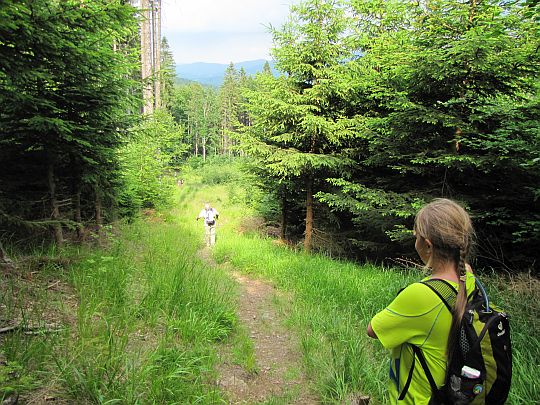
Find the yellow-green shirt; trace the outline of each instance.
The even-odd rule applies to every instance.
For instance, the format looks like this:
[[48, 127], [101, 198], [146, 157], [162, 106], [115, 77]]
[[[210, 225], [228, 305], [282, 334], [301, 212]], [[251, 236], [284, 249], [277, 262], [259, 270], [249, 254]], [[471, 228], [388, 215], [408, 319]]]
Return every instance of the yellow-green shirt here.
[[[415, 362], [411, 383], [405, 398], [401, 401], [397, 400], [406, 382], [411, 368], [413, 357], [413, 351], [410, 344], [418, 346], [424, 354], [427, 364], [437, 386], [441, 387], [444, 383], [446, 368], [446, 351], [452, 316], [450, 312], [437, 295], [426, 285], [419, 283], [414, 283], [403, 289], [387, 308], [375, 315], [371, 321], [372, 328], [383, 346], [391, 351], [390, 377], [389, 394], [391, 404], [428, 404], [431, 397], [431, 388], [419, 361]], [[473, 291], [475, 280], [472, 274], [468, 272], [466, 282], [468, 294]], [[457, 284], [449, 282], [457, 289]]]

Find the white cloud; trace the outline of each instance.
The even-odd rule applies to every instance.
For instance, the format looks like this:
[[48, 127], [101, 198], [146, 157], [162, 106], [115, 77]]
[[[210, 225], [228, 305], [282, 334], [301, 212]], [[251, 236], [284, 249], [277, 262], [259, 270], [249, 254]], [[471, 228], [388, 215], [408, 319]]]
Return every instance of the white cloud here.
[[264, 25], [271, 24], [278, 26], [284, 23], [289, 12], [290, 4], [299, 2], [296, 0], [162, 0], [162, 26], [164, 31], [169, 32], [265, 32]]
[[279, 28], [288, 18], [290, 4], [297, 4], [301, 0], [162, 0], [162, 35], [167, 37], [176, 63], [209, 62], [221, 63], [238, 62], [257, 59], [269, 59], [272, 42], [272, 37], [265, 27], [269, 24]]
[[180, 64], [186, 63], [199, 62], [220, 63], [239, 62], [258, 59], [270, 59], [271, 36], [259, 33], [243, 33], [229, 34], [225, 35], [221, 33], [171, 33], [167, 38], [169, 42], [176, 62]]

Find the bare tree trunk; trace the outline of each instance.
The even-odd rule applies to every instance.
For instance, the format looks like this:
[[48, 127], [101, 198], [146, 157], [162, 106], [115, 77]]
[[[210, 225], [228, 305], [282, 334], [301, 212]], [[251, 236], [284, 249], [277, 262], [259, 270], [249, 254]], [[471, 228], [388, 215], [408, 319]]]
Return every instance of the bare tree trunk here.
[[225, 131], [224, 118], [222, 119], [221, 128], [221, 138], [220, 142], [221, 146], [220, 154], [223, 155], [225, 154]]
[[312, 244], [313, 222], [313, 177], [309, 176], [306, 183], [306, 220], [305, 229], [304, 249], [307, 253], [311, 250]]
[[81, 180], [82, 174], [80, 170], [79, 165], [73, 155], [70, 155], [71, 184], [71, 190], [73, 209], [73, 214], [72, 212], [73, 219], [76, 223], [76, 235], [78, 240], [82, 239], [82, 234], [83, 226], [82, 222], [81, 203], [81, 196], [82, 192], [81, 187]]
[[151, 9], [151, 0], [141, 0], [141, 11], [142, 15], [141, 30], [141, 72], [143, 87], [143, 113], [148, 114], [153, 112], [153, 100], [152, 67], [152, 60], [153, 52], [152, 54], [151, 21], [152, 14]]
[[153, 49], [154, 53], [153, 58], [153, 65], [154, 97], [154, 105], [155, 109], [160, 108], [161, 104], [161, 0], [153, 0], [152, 11], [152, 28]]
[[286, 196], [284, 194], [281, 199], [281, 220], [280, 239], [285, 241], [286, 237], [287, 219], [287, 212], [288, 208]]
[[469, 5], [470, 3], [469, 18], [469, 25], [472, 25], [475, 17], [476, 16], [477, 6], [477, 0], [470, 0]]
[[99, 233], [101, 229], [103, 224], [102, 211], [102, 198], [101, 191], [98, 184], [96, 184], [95, 187], [95, 208], [96, 224], [98, 228], [98, 233]]
[[78, 239], [81, 239], [82, 235], [83, 226], [82, 222], [81, 205], [81, 192], [80, 187], [76, 186], [76, 190], [74, 196], [73, 195], [74, 209], [74, 219], [77, 224], [77, 231], [76, 229]]
[[60, 247], [63, 245], [63, 233], [61, 224], [59, 223], [60, 219], [60, 215], [59, 206], [56, 194], [56, 185], [54, 175], [54, 165], [51, 161], [48, 166], [47, 175], [50, 198], [50, 204], [52, 212], [51, 215], [51, 219], [54, 221], [59, 221], [54, 223], [52, 227], [55, 240], [57, 246]]
[[202, 147], [203, 161], [206, 161], [206, 136], [203, 136], [202, 141]]

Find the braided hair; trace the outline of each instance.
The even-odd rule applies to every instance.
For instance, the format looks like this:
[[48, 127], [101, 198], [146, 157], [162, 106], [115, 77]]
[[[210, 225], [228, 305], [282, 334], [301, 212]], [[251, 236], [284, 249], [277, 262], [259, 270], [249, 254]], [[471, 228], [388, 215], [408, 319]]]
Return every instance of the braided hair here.
[[418, 235], [431, 241], [433, 252], [426, 266], [430, 268], [434, 259], [439, 262], [454, 263], [457, 278], [459, 279], [457, 300], [452, 315], [452, 322], [447, 349], [447, 356], [451, 355], [457, 342], [457, 331], [461, 322], [467, 302], [467, 294], [465, 282], [466, 272], [466, 265], [469, 259], [474, 238], [474, 232], [470, 217], [463, 207], [451, 200], [441, 198], [433, 201], [422, 208], [417, 214], [415, 220], [415, 230]]

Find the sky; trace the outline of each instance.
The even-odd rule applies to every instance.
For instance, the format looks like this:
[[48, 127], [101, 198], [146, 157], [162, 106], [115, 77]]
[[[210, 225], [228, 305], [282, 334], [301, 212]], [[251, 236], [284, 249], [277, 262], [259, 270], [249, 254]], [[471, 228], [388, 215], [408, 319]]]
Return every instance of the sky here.
[[270, 50], [272, 43], [272, 37], [265, 27], [270, 24], [275, 27], [279, 27], [287, 20], [290, 5], [299, 2], [299, 0], [162, 0], [162, 35], [167, 38], [175, 60], [177, 64], [200, 62], [219, 63], [240, 62], [258, 59], [271, 59]]

